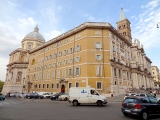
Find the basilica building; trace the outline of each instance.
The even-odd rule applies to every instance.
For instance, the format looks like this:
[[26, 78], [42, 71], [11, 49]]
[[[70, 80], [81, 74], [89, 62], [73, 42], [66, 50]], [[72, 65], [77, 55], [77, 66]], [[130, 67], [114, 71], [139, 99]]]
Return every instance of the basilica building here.
[[7, 71], [5, 83], [4, 87], [2, 92], [6, 93], [9, 92], [54, 92], [52, 93], [61, 92], [69, 92], [69, 87], [83, 87], [90, 86], [96, 88], [97, 91], [107, 96], [111, 94], [118, 95], [123, 94], [129, 89], [139, 89], [154, 88], [154, 83], [151, 68], [151, 61], [146, 55], [143, 47], [138, 39], [132, 39], [130, 21], [126, 18], [124, 14], [123, 10], [121, 8], [120, 17], [117, 23], [117, 28], [114, 28], [110, 23], [106, 22], [86, 22], [46, 42], [42, 35], [39, 32], [38, 26], [35, 27], [34, 31], [26, 35], [22, 41], [22, 47], [17, 49], [10, 54], [10, 58], [9, 63], [7, 66]]

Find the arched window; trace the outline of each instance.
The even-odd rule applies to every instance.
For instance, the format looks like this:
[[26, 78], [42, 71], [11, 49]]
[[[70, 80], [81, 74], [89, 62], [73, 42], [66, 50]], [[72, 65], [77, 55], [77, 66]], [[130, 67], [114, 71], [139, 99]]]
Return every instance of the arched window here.
[[33, 59], [31, 65], [34, 65], [35, 63], [35, 59]]

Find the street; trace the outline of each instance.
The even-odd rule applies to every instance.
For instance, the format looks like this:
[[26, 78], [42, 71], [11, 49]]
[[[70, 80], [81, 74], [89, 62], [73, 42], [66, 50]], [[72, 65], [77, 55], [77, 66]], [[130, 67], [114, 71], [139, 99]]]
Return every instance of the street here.
[[[49, 99], [39, 99], [35, 100], [29, 99], [23, 99], [9, 98], [11, 99], [7, 99], [4, 101], [0, 101], [0, 120], [133, 120], [136, 118], [125, 117], [121, 112], [121, 102], [111, 102], [106, 105], [99, 107], [95, 105], [87, 105], [75, 106], [71, 106], [73, 105], [67, 102], [69, 101], [53, 101]], [[159, 120], [159, 118], [154, 118], [154, 120]]]

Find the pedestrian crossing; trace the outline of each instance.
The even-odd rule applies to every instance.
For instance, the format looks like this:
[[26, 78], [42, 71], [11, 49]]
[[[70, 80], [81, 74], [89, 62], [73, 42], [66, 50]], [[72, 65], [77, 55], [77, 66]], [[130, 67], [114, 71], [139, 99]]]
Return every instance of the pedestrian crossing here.
[[19, 104], [23, 102], [28, 102], [32, 100], [26, 99], [22, 100], [15, 100], [17, 101], [13, 100], [15, 101], [7, 100], [2, 101], [1, 99], [0, 103], [0, 106], [12, 105]]
[[0, 106], [5, 105], [14, 104], [18, 104], [15, 102], [11, 102], [7, 101], [9, 102], [4, 101], [0, 101]]

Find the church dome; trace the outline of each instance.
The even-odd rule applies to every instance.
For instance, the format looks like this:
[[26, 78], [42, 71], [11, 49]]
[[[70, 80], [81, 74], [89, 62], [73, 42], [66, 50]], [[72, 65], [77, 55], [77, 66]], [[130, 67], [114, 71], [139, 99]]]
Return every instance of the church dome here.
[[45, 40], [42, 35], [42, 34], [39, 33], [39, 29], [37, 25], [36, 27], [35, 27], [33, 32], [31, 32], [24, 37], [24, 39], [33, 39], [45, 41]]

